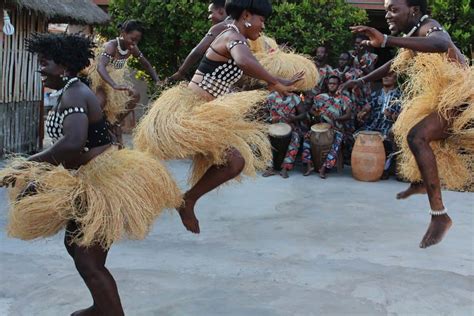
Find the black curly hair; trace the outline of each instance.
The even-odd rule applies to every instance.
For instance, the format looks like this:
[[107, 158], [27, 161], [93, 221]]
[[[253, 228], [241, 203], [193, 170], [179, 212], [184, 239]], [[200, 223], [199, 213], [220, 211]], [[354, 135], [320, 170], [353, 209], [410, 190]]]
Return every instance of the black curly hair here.
[[35, 33], [29, 38], [25, 39], [26, 49], [32, 53], [41, 55], [47, 59], [53, 60], [57, 64], [64, 66], [69, 71], [76, 74], [90, 65], [90, 59], [94, 59], [94, 54], [93, 50], [96, 46], [90, 38], [76, 34], [65, 34]]
[[145, 29], [143, 25], [140, 21], [136, 20], [127, 20], [122, 23], [118, 24], [117, 28], [118, 27], [120, 31], [127, 33], [129, 33], [133, 31], [137, 31], [143, 34], [144, 34], [145, 30]]
[[250, 12], [250, 13], [260, 15], [267, 18], [272, 14], [272, 6], [269, 0], [227, 0], [225, 6], [227, 14], [235, 20], [239, 19], [245, 9]]

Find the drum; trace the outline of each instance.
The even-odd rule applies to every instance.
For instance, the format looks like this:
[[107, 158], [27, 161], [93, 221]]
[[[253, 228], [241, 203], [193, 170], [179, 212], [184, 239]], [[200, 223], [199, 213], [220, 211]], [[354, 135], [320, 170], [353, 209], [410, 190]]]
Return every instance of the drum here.
[[352, 153], [351, 158], [352, 174], [354, 178], [360, 181], [378, 181], [383, 174], [385, 162], [385, 151], [383, 143], [383, 137], [381, 133], [373, 131], [362, 131], [355, 135], [355, 144]]
[[291, 140], [291, 135], [292, 129], [290, 125], [285, 123], [277, 123], [269, 125], [268, 130], [269, 128], [269, 134], [270, 142], [272, 146], [273, 162], [273, 168], [276, 170], [281, 170], [281, 166], [283, 162], [289, 145]]
[[312, 158], [315, 170], [318, 170], [325, 161], [328, 153], [330, 151], [332, 144], [334, 140], [334, 131], [329, 123], [319, 123], [311, 126], [311, 133], [310, 137], [311, 145]]

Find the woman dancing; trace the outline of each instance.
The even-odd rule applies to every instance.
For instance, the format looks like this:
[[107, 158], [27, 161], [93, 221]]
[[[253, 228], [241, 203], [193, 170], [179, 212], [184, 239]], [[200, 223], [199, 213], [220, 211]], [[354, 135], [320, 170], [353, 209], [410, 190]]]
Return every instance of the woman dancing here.
[[26, 159], [16, 159], [0, 173], [0, 186], [13, 186], [10, 190], [10, 209], [8, 231], [10, 236], [26, 240], [50, 236], [66, 227], [65, 247], [74, 261], [77, 270], [90, 290], [94, 304], [85, 310], [77, 311], [72, 315], [124, 315], [115, 281], [105, 266], [108, 251], [114, 242], [123, 237], [138, 239], [144, 238], [154, 220], [164, 208], [175, 208], [182, 203], [180, 192], [165, 168], [153, 157], [141, 152], [126, 149], [118, 150], [113, 146], [107, 132], [106, 121], [98, 99], [90, 89], [76, 77], [78, 73], [90, 64], [89, 59], [93, 57], [93, 44], [89, 39], [75, 35], [36, 34], [26, 41], [28, 51], [38, 55], [40, 66], [39, 72], [46, 87], [62, 91], [57, 104], [49, 113], [46, 122], [46, 130], [54, 142], [51, 147]]
[[90, 69], [88, 75], [92, 82], [91, 88], [96, 94], [109, 122], [115, 125], [113, 130], [121, 144], [121, 129], [119, 124], [127, 114], [135, 108], [140, 99], [140, 94], [133, 86], [129, 78], [129, 69], [126, 64], [129, 58], [133, 56], [138, 60], [156, 84], [161, 84], [158, 75], [150, 63], [140, 51], [138, 47], [144, 32], [144, 28], [140, 22], [133, 20], [129, 20], [119, 25], [121, 33], [119, 37], [104, 44], [103, 50], [97, 58], [98, 59]]
[[244, 73], [267, 82], [269, 90], [277, 91], [281, 95], [288, 95], [295, 83], [303, 78], [303, 72], [298, 73], [290, 80], [279, 79], [269, 74], [259, 63], [252, 54], [247, 43], [247, 39], [256, 40], [264, 28], [265, 19], [272, 13], [272, 7], [269, 1], [233, 0], [226, 2], [226, 11], [234, 21], [216, 38], [203, 58], [190, 83], [186, 86], [176, 86], [163, 93], [142, 120], [136, 130], [134, 141], [136, 147], [153, 153], [161, 159], [192, 158], [194, 163], [190, 182], [194, 186], [184, 194], [184, 203], [178, 210], [184, 225], [190, 232], [200, 233], [199, 224], [194, 212], [194, 206], [200, 197], [222, 184], [238, 176], [242, 172], [252, 176], [256, 170], [264, 170], [271, 157], [271, 151], [264, 124], [249, 119], [257, 104], [265, 99], [267, 91], [251, 91], [229, 94], [230, 88]]

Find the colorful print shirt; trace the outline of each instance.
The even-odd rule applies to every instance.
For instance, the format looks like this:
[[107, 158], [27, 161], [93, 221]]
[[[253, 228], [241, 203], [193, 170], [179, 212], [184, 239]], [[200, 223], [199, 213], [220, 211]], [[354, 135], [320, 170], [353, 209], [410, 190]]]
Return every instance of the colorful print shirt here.
[[330, 124], [338, 129], [343, 130], [344, 128], [343, 123], [335, 121], [335, 119], [341, 117], [351, 106], [351, 100], [346, 96], [342, 95], [338, 95], [332, 96], [326, 93], [318, 94], [314, 99], [313, 108], [313, 112], [320, 112], [322, 120]]
[[289, 96], [282, 97], [278, 92], [274, 91], [269, 94], [265, 102], [265, 106], [270, 115], [269, 120], [272, 123], [277, 123], [282, 122], [286, 123], [290, 115], [295, 115], [296, 111], [296, 107], [303, 101], [297, 94], [292, 94]]
[[399, 114], [401, 110], [401, 104], [400, 100], [401, 96], [401, 91], [397, 88], [387, 91], [386, 93], [383, 89], [381, 89], [372, 93], [371, 108], [371, 116], [368, 124], [367, 125], [367, 130], [378, 131], [382, 133], [386, 137], [394, 122], [391, 117], [387, 117], [384, 113], [386, 109], [390, 114]]

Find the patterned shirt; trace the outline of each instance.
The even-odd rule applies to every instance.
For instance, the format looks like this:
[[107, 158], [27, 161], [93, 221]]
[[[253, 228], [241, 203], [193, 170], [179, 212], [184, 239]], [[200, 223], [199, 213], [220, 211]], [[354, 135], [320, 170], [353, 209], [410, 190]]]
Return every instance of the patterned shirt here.
[[320, 112], [322, 120], [343, 131], [344, 126], [343, 123], [335, 121], [335, 119], [341, 117], [351, 106], [351, 100], [346, 96], [342, 95], [338, 95], [332, 96], [326, 93], [323, 93], [318, 95], [314, 98], [313, 111]]
[[265, 102], [265, 106], [268, 111], [270, 115], [269, 119], [271, 123], [278, 123], [282, 122], [286, 123], [290, 115], [295, 115], [296, 111], [296, 107], [302, 102], [301, 98], [296, 94], [292, 94], [289, 96], [282, 97], [278, 92], [274, 91], [269, 94]]
[[369, 122], [366, 127], [366, 129], [374, 131], [379, 131], [386, 137], [394, 122], [391, 117], [387, 117], [384, 113], [386, 109], [390, 114], [399, 114], [401, 109], [401, 104], [400, 100], [401, 96], [401, 91], [397, 88], [387, 91], [386, 93], [383, 89], [381, 89], [372, 93], [371, 108], [371, 116]]
[[327, 83], [329, 78], [334, 72], [333, 68], [329, 65], [327, 64], [322, 67], [318, 67], [319, 76], [319, 80], [316, 86], [311, 89], [304, 92], [304, 98], [305, 104], [310, 107], [315, 96], [321, 93], [327, 92]]
[[[352, 101], [354, 108], [353, 114], [357, 114], [359, 112], [370, 102], [370, 98], [371, 92], [370, 83], [367, 83], [361, 88], [357, 86], [353, 88], [350, 92], [346, 91], [342, 93], [349, 97]], [[342, 83], [347, 82], [345, 81], [354, 80], [364, 76], [364, 74], [362, 70], [352, 67], [347, 66], [343, 71], [338, 68], [334, 69], [333, 74], [339, 77]]]

